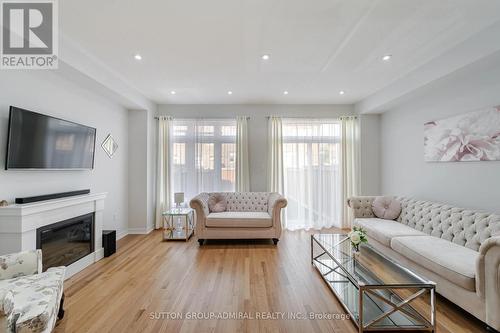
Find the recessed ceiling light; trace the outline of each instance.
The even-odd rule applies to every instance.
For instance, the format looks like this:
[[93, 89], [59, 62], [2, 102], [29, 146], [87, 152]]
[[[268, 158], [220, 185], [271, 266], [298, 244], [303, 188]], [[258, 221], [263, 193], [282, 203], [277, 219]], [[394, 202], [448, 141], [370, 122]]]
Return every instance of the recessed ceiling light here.
[[175, 95], [176, 93], [177, 92], [173, 90], [169, 93], [172, 95]]
[[290, 93], [288, 91], [284, 91], [283, 93], [284, 95], [288, 95]]
[[136, 60], [142, 60], [142, 56], [139, 54], [135, 54], [134, 57]]
[[269, 54], [265, 54], [260, 57], [264, 60], [269, 60], [270, 59], [270, 55]]
[[388, 55], [384, 55], [382, 58], [383, 61], [389, 61], [392, 57], [392, 55], [390, 54], [386, 54]]
[[228, 91], [227, 93], [228, 95], [232, 95], [234, 93], [232, 91]]
[[341, 95], [344, 95], [345, 93], [345, 91], [341, 90], [343, 91], [339, 91], [340, 96]]

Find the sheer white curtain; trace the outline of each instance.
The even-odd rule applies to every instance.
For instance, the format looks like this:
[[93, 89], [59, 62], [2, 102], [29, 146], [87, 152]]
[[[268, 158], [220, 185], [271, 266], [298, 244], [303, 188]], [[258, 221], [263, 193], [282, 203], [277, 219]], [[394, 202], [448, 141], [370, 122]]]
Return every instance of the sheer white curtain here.
[[236, 119], [175, 119], [173, 123], [172, 171], [173, 179], [173, 192], [185, 192], [186, 202], [201, 192], [235, 191], [236, 157]]
[[236, 142], [236, 191], [241, 192], [246, 192], [250, 191], [249, 165], [248, 142], [248, 117], [237, 117]]
[[159, 117], [158, 126], [158, 140], [157, 163], [157, 175], [156, 198], [156, 209], [155, 228], [162, 228], [162, 213], [170, 208], [171, 202], [171, 152], [172, 118], [163, 116]]
[[268, 191], [283, 194], [283, 153], [282, 120], [280, 117], [270, 116], [268, 123]]
[[352, 225], [353, 217], [352, 210], [347, 208], [347, 198], [354, 196], [359, 195], [360, 191], [360, 127], [358, 117], [355, 116], [341, 117], [342, 131], [342, 136], [341, 140], [342, 146], [341, 152], [342, 178], [342, 203], [343, 215], [341, 227], [344, 228], [350, 228]]
[[283, 119], [283, 157], [284, 193], [288, 200], [286, 211], [285, 228], [290, 230], [303, 229], [320, 229], [326, 227], [341, 226], [341, 206], [342, 190], [340, 163], [341, 124], [338, 120], [318, 119]]

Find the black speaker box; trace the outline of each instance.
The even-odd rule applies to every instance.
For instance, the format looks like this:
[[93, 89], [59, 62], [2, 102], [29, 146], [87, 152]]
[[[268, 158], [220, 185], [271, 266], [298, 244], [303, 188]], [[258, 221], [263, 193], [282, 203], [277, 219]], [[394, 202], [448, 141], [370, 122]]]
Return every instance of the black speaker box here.
[[104, 251], [104, 257], [108, 257], [115, 253], [116, 251], [116, 231], [114, 230], [103, 230], [102, 240]]

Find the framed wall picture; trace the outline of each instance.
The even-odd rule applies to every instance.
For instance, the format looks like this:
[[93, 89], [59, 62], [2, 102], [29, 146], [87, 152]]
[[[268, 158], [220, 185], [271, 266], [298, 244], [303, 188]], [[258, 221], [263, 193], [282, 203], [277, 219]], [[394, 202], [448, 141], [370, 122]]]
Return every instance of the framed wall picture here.
[[500, 161], [500, 106], [496, 106], [440, 120], [427, 122], [424, 126], [424, 147], [425, 161], [432, 162], [454, 162], [477, 161]]

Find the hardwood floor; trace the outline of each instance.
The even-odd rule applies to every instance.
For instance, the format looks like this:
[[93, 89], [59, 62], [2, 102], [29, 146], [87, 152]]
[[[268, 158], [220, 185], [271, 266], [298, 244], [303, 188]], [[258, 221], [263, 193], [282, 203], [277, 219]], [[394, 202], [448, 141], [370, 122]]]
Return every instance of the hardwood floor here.
[[[299, 316], [310, 313], [344, 314], [343, 308], [310, 263], [310, 252], [309, 233], [304, 231], [285, 232], [277, 246], [272, 245], [272, 241], [211, 241], [200, 248], [194, 237], [188, 242], [162, 242], [160, 232], [156, 231], [146, 235], [129, 235], [118, 242], [118, 252], [110, 258], [105, 258], [65, 282], [65, 318], [57, 323], [55, 332], [269, 332], [357, 332], [350, 320], [269, 318], [256, 319], [258, 315], [262, 317], [273, 312]], [[438, 301], [438, 333], [486, 332], [482, 323], [439, 296]], [[193, 320], [186, 316], [208, 316], [211, 312], [220, 316], [230, 313], [254, 318], [211, 319]]]

